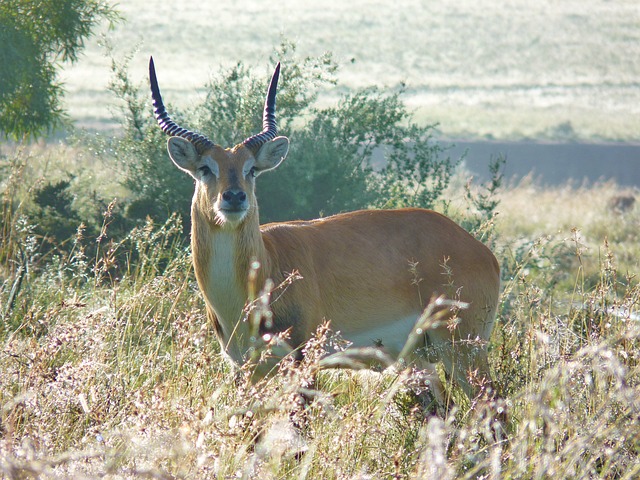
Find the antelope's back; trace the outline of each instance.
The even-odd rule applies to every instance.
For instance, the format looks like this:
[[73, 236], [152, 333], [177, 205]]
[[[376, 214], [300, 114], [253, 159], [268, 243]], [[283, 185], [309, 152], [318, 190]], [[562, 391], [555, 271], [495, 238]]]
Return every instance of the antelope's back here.
[[295, 282], [272, 306], [276, 322], [284, 326], [293, 322], [304, 323], [307, 334], [312, 333], [318, 323], [325, 319], [331, 320], [333, 330], [340, 330], [346, 338], [358, 338], [357, 344], [364, 344], [389, 335], [406, 335], [430, 300], [443, 294], [448, 298], [469, 303], [469, 308], [458, 313], [461, 320], [456, 333], [460, 338], [475, 337], [489, 339], [499, 296], [499, 264], [489, 249], [450, 219], [433, 211], [421, 209], [397, 210], [369, 210], [347, 213], [312, 221], [271, 224], [262, 227], [266, 247], [272, 256], [272, 271], [284, 274], [297, 270], [303, 278]]

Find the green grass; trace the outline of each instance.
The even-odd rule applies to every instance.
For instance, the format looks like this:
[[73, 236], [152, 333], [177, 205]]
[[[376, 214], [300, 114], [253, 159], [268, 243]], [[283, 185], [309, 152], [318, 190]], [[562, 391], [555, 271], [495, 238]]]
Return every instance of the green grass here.
[[[4, 315], [0, 327], [0, 476], [7, 478], [629, 478], [640, 476], [640, 285], [638, 281], [640, 207], [615, 215], [606, 204], [620, 190], [612, 184], [546, 190], [526, 183], [501, 189], [499, 212], [488, 239], [503, 266], [503, 291], [490, 353], [494, 376], [505, 397], [508, 419], [502, 434], [494, 433], [499, 406], [481, 399], [471, 404], [454, 390], [455, 405], [445, 418], [424, 416], [409, 391], [407, 374], [340, 371], [320, 372], [314, 401], [300, 419], [295, 394], [316, 370], [322, 342], [310, 349], [307, 362], [298, 368], [286, 365], [281, 373], [257, 386], [249, 383], [247, 372], [234, 372], [222, 357], [193, 278], [187, 245], [178, 240], [179, 222], [173, 218], [165, 225], [143, 224], [121, 240], [110, 239], [108, 230], [95, 254], [88, 256], [91, 239], [74, 238], [75, 248], [38, 257], [40, 242], [24, 217], [30, 186], [41, 162], [48, 159], [53, 170], [69, 156], [45, 150], [32, 152], [26, 167], [21, 159], [10, 168], [3, 184], [3, 234], [0, 249], [0, 306]], [[21, 264], [26, 270], [11, 306], [8, 301]], [[452, 187], [450, 199], [464, 198], [463, 191]], [[463, 212], [466, 206], [459, 201], [452, 210]], [[291, 418], [301, 425], [300, 431], [291, 428]]]

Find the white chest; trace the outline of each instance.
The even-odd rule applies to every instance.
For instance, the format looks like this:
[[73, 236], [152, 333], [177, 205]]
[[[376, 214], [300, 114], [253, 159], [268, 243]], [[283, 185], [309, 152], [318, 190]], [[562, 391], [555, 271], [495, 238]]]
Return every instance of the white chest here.
[[243, 285], [243, 280], [237, 272], [237, 252], [236, 237], [229, 233], [219, 232], [210, 246], [208, 281], [204, 292], [207, 302], [214, 311], [222, 328], [225, 342], [224, 348], [233, 359], [240, 362], [246, 350], [243, 346], [248, 340], [247, 325], [243, 318], [243, 311], [246, 301]]

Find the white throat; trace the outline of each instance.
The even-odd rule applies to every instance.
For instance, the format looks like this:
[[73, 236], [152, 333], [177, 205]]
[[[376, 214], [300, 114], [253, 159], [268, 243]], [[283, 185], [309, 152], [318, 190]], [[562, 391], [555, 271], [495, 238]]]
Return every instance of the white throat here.
[[219, 229], [210, 245], [210, 262], [208, 275], [209, 281], [205, 292], [206, 300], [214, 311], [222, 329], [224, 337], [225, 350], [236, 362], [241, 363], [249, 345], [248, 324], [243, 317], [243, 311], [246, 301], [243, 283], [246, 279], [238, 278], [236, 261], [237, 257], [237, 234], [231, 230], [224, 229]]

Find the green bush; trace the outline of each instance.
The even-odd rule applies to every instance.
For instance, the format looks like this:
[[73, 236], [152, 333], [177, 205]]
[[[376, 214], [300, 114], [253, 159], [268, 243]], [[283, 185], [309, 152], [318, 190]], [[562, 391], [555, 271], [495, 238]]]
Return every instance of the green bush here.
[[[432, 127], [422, 127], [412, 123], [411, 116], [401, 99], [402, 91], [385, 92], [376, 88], [368, 88], [343, 96], [336, 106], [324, 108], [314, 106], [321, 87], [334, 84], [337, 66], [330, 55], [313, 58], [297, 59], [294, 45], [283, 43], [269, 63], [283, 62], [283, 73], [279, 87], [277, 113], [280, 133], [291, 138], [291, 148], [287, 159], [277, 172], [261, 177], [257, 188], [262, 222], [310, 218], [363, 208], [419, 206], [433, 207], [448, 184], [455, 165], [440, 145], [432, 140]], [[134, 195], [127, 208], [127, 217], [138, 222], [147, 217], [163, 222], [173, 211], [188, 219], [193, 186], [190, 178], [176, 169], [169, 160], [165, 147], [166, 142], [152, 115], [147, 85], [141, 88], [133, 87], [127, 75], [128, 59], [121, 63], [113, 62], [114, 79], [110, 88], [122, 101], [121, 119], [125, 132], [125, 137], [111, 146], [127, 171], [125, 185]], [[206, 135], [221, 146], [230, 147], [259, 131], [268, 75], [258, 75], [251, 69], [240, 63], [213, 78], [208, 85], [205, 101], [186, 114], [170, 106], [168, 108], [177, 123]]]
[[45, 184], [37, 187], [33, 193], [34, 206], [30, 216], [36, 227], [38, 234], [47, 239], [50, 243], [57, 244], [73, 237], [81, 222], [80, 218], [73, 206], [73, 197], [70, 190], [71, 184], [71, 179]]

